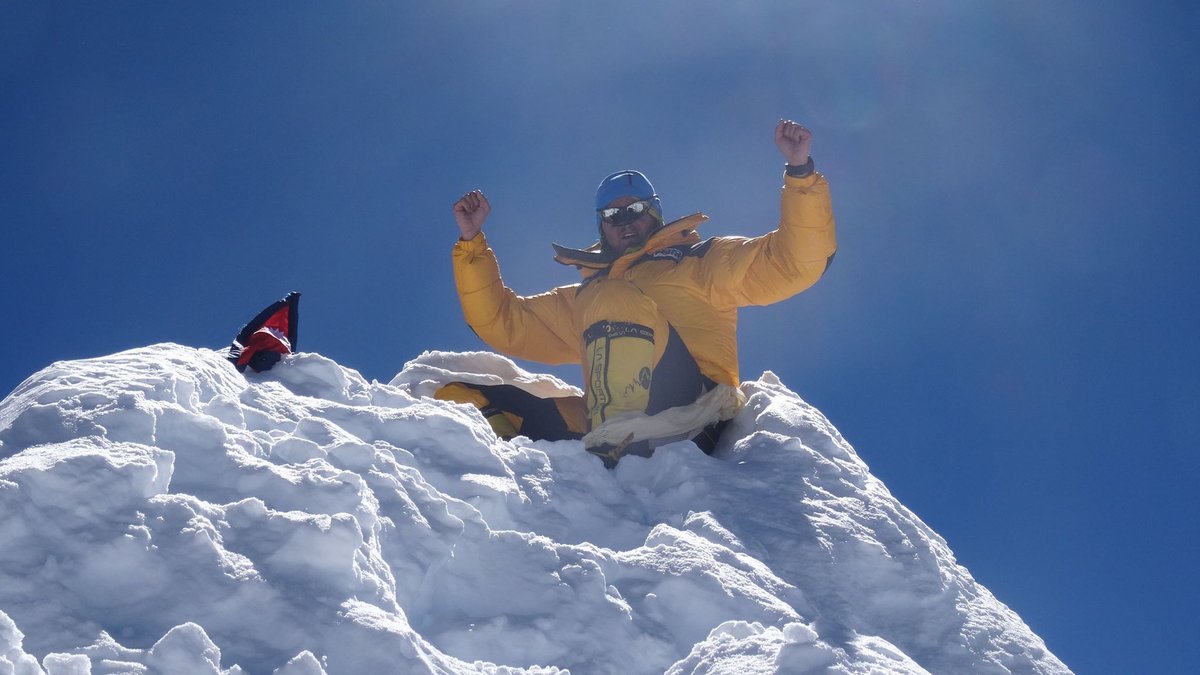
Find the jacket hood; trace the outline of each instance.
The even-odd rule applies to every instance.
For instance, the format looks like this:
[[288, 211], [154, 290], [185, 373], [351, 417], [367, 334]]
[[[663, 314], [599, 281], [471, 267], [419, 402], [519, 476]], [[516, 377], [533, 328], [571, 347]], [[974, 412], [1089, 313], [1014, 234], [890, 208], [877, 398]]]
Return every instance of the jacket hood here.
[[697, 227], [709, 218], [702, 213], [695, 213], [667, 224], [655, 231], [642, 246], [623, 254], [603, 250], [599, 241], [583, 249], [573, 249], [552, 243], [555, 253], [555, 260], [561, 264], [578, 267], [585, 278], [606, 270], [610, 276], [618, 276], [640, 259], [665, 249], [678, 246], [689, 246], [700, 242], [700, 238]]

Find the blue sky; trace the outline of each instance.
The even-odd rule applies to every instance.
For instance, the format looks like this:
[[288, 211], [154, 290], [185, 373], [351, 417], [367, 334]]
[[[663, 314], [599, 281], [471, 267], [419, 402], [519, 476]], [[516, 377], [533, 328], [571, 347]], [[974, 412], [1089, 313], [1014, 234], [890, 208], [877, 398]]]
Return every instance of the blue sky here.
[[[740, 335], [744, 379], [769, 369], [826, 413], [895, 494], [943, 536], [976, 578], [1017, 611], [1071, 668], [1086, 673], [1175, 672], [1200, 658], [1196, 635], [1200, 407], [1198, 243], [1200, 12], [1192, 2], [858, 1], [788, 2], [428, 2], [0, 3], [0, 391], [56, 360], [96, 356], [160, 341], [221, 348], [259, 308], [293, 290], [303, 291], [300, 345], [384, 382], [422, 350], [483, 348], [461, 320], [448, 263], [456, 230], [449, 206], [465, 190], [483, 188], [495, 208], [486, 228], [509, 285], [526, 294], [573, 281], [574, 272], [551, 261], [550, 241], [583, 246], [594, 234], [591, 201], [596, 182], [615, 169], [639, 168], [654, 180], [669, 219], [700, 210], [713, 217], [702, 234], [762, 234], [775, 226], [782, 162], [771, 141], [776, 119], [791, 116], [814, 129], [816, 164], [832, 183], [841, 246], [836, 263], [816, 289], [779, 305], [743, 311]], [[575, 368], [544, 369], [579, 383]]]

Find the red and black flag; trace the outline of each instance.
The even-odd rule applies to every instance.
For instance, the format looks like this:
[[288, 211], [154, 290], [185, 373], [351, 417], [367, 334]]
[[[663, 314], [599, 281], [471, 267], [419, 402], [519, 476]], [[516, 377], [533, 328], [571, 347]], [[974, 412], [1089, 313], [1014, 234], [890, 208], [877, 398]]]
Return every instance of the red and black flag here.
[[283, 354], [293, 353], [297, 349], [299, 292], [291, 292], [286, 297], [269, 305], [243, 327], [230, 347], [228, 357], [242, 373], [248, 365], [256, 372], [268, 370], [278, 362]]

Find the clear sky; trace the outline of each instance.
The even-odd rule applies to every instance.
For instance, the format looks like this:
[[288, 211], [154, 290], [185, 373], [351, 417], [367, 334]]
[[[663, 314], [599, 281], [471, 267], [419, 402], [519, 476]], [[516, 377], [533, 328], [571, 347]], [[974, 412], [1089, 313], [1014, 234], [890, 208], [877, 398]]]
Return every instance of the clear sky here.
[[[1200, 183], [1200, 9], [1192, 2], [889, 0], [718, 2], [0, 2], [0, 391], [56, 360], [95, 356], [159, 341], [220, 348], [263, 306], [292, 290], [302, 291], [300, 345], [385, 382], [421, 350], [484, 348], [461, 320], [449, 267], [453, 200], [469, 189], [483, 188], [495, 208], [486, 228], [510, 287], [527, 294], [575, 280], [575, 272], [552, 262], [550, 241], [580, 246], [592, 241], [594, 185], [614, 169], [639, 168], [655, 182], [668, 219], [701, 210], [713, 217], [701, 234], [760, 234], [775, 227], [782, 162], [771, 141], [775, 121], [789, 116], [813, 128], [815, 161], [832, 185], [841, 249], [828, 275], [810, 292], [775, 306], [743, 311], [740, 335], [744, 379], [769, 369], [828, 416], [897, 496], [942, 535], [977, 579], [1018, 612], [1068, 666], [1087, 673], [1173, 672], [1200, 659], [1196, 621], [1200, 399], [1197, 187]], [[576, 368], [544, 369], [579, 383]]]

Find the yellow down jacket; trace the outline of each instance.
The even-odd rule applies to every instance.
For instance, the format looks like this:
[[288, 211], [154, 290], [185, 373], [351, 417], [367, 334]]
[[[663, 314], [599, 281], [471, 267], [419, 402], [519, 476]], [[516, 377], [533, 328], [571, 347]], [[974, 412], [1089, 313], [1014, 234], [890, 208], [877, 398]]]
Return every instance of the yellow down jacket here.
[[582, 286], [600, 275], [630, 280], [653, 300], [694, 357], [702, 373], [719, 384], [740, 385], [736, 336], [737, 307], [775, 303], [809, 288], [822, 276], [836, 251], [836, 239], [828, 183], [820, 173], [800, 177], [785, 176], [782, 191], [780, 224], [776, 230], [758, 237], [714, 237], [702, 242], [695, 228], [708, 217], [699, 213], [674, 221], [654, 233], [643, 247], [613, 260], [605, 260], [597, 244], [584, 252], [557, 247], [557, 261], [579, 267], [585, 279], [580, 283], [559, 287], [535, 296], [519, 296], [503, 284], [497, 260], [482, 233], [468, 241], [458, 241], [453, 250], [453, 270], [465, 318], [474, 331], [493, 348], [510, 356], [550, 364], [583, 363], [584, 343], [576, 297]]

